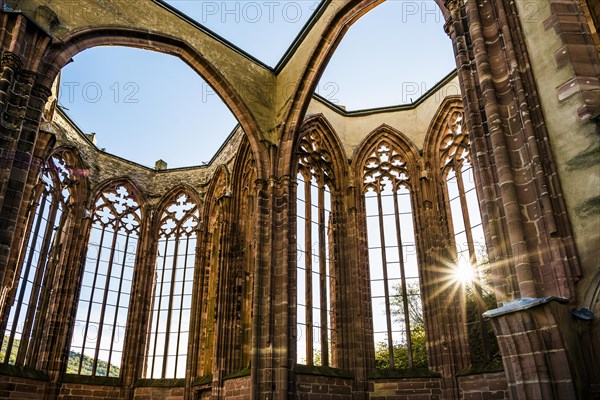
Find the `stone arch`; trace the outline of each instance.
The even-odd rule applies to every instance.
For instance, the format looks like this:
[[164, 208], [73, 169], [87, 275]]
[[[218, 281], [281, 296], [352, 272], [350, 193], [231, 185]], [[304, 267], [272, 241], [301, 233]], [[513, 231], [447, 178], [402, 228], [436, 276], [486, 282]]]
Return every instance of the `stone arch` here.
[[439, 158], [440, 145], [443, 138], [442, 135], [442, 131], [450, 116], [456, 112], [463, 112], [464, 108], [460, 96], [449, 96], [444, 99], [435, 114], [428, 128], [423, 145], [423, 154], [426, 163], [429, 162], [436, 166]]
[[[187, 184], [181, 183], [174, 187], [169, 190], [161, 199], [156, 208], [159, 216], [163, 210], [181, 194], [185, 194], [190, 196], [193, 202], [197, 204], [199, 210], [203, 210], [202, 209], [203, 202], [202, 202], [198, 193], [194, 188]], [[200, 214], [200, 218], [202, 221], [202, 214]]]
[[386, 141], [402, 153], [409, 168], [410, 177], [416, 180], [418, 177], [419, 164], [421, 157], [416, 146], [406, 135], [394, 128], [386, 124], [382, 124], [366, 136], [356, 150], [352, 158], [352, 161], [357, 179], [362, 179], [363, 172], [361, 169], [367, 161], [371, 154], [382, 141]]
[[111, 187], [115, 187], [120, 185], [127, 186], [132, 192], [130, 193], [139, 204], [141, 215], [141, 220], [144, 221], [144, 207], [147, 203], [147, 198], [143, 192], [139, 188], [129, 177], [120, 177], [118, 178], [111, 178], [100, 183], [94, 188], [89, 197], [87, 206], [90, 211], [94, 209], [94, 204], [100, 194], [107, 189]]
[[343, 190], [345, 182], [348, 176], [348, 163], [340, 139], [332, 126], [322, 113], [309, 116], [305, 119], [301, 128], [300, 133], [295, 139], [291, 154], [294, 161], [291, 163], [289, 173], [291, 177], [295, 176], [298, 169], [297, 160], [299, 152], [298, 147], [305, 136], [312, 132], [317, 133], [322, 143], [322, 148], [326, 153], [323, 160], [331, 165], [332, 177], [330, 184], [334, 184], [332, 190], [339, 191]]
[[76, 197], [76, 201], [83, 205], [89, 192], [89, 187], [88, 174], [85, 168], [85, 165], [80, 153], [75, 147], [69, 146], [62, 146], [53, 150], [50, 156], [60, 154], [66, 162], [68, 167], [70, 167], [70, 173], [74, 176], [77, 183], [74, 187], [73, 193]]
[[[325, 12], [320, 19], [328, 19], [326, 28], [320, 32], [322, 37], [307, 60], [307, 64], [302, 75], [297, 78], [299, 83], [290, 101], [289, 113], [283, 117], [285, 121], [282, 125], [280, 147], [284, 148], [283, 144], [299, 135], [297, 127], [305, 114], [318, 81], [335, 51], [352, 25], [368, 12], [383, 2], [382, 0], [350, 0], [343, 7], [333, 8], [333, 12]], [[444, 4], [444, 0], [434, 0], [440, 8], [445, 19], [449, 19], [449, 12]]]
[[[70, 62], [75, 55], [93, 47], [104, 46], [121, 46], [153, 51], [174, 56], [180, 59], [196, 72], [215, 92], [220, 97], [237, 120], [248, 137], [256, 159], [260, 161], [263, 147], [259, 144], [262, 138], [261, 129], [250, 108], [244, 101], [238, 90], [234, 86], [219, 70], [219, 66], [212, 63], [195, 49], [183, 40], [158, 33], [149, 32], [122, 27], [104, 26], [83, 29], [70, 33], [64, 40], [49, 47], [37, 67], [39, 74], [39, 82], [42, 86], [50, 88], [62, 68]], [[262, 164], [259, 163], [259, 171], [263, 172]]]

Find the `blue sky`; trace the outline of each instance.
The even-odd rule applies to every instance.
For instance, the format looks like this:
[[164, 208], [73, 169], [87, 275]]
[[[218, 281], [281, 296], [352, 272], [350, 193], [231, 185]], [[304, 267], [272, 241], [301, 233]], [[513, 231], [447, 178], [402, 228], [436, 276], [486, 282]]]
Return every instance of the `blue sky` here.
[[[98, 146], [114, 154], [151, 167], [158, 158], [165, 159], [170, 168], [202, 164], [210, 160], [237, 123], [227, 108], [200, 77], [178, 58], [149, 51], [117, 47], [100, 47], [87, 50], [77, 55], [63, 70], [59, 102], [85, 133], [97, 133]], [[414, 1], [392, 0], [379, 5], [351, 27], [327, 67], [316, 90], [320, 95], [351, 110], [407, 103], [415, 100], [455, 67], [450, 40], [443, 31], [443, 19], [433, 0]], [[168, 3], [268, 65], [275, 66], [318, 5], [317, 1], [219, 1], [173, 0]]]

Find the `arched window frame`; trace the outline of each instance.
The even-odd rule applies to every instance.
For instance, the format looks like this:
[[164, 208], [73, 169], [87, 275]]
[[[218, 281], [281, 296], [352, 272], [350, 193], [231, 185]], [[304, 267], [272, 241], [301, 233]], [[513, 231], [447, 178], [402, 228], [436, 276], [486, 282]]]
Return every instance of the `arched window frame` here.
[[[115, 343], [124, 343], [126, 322], [128, 318], [131, 300], [129, 299], [131, 290], [124, 287], [124, 282], [133, 283], [134, 272], [142, 226], [142, 196], [135, 186], [127, 180], [115, 180], [102, 185], [97, 191], [90, 214], [91, 224], [76, 310], [75, 328], [70, 345], [70, 358], [67, 373], [82, 375], [119, 377], [124, 348], [115, 347]], [[98, 321], [91, 321], [92, 312], [94, 303], [99, 306]], [[116, 293], [115, 304], [108, 304], [109, 291]], [[92, 364], [90, 374], [83, 370], [84, 361]], [[110, 336], [109, 348], [101, 348], [103, 341]], [[106, 263], [106, 274], [102, 274], [101, 266]], [[100, 359], [100, 352], [108, 355], [107, 359]], [[100, 258], [108, 251], [108, 261]], [[81, 332], [81, 345], [75, 340]], [[99, 243], [95, 242], [97, 230], [99, 233]], [[86, 350], [93, 350], [93, 356], [86, 354]], [[98, 277], [105, 280], [103, 284], [98, 283]], [[105, 241], [106, 235], [110, 236], [108, 245]], [[124, 243], [120, 241], [119, 236], [125, 236]], [[105, 369], [104, 373], [98, 371], [99, 366]], [[111, 318], [112, 310], [107, 307], [114, 307], [114, 314]], [[93, 248], [98, 248], [96, 254], [91, 252]], [[120, 358], [116, 366], [115, 356]], [[113, 272], [120, 273], [119, 275], [114, 277]], [[97, 332], [94, 336], [94, 323]], [[108, 334], [106, 328], [113, 331]], [[99, 298], [94, 296], [100, 292]], [[120, 325], [121, 333], [117, 333]], [[88, 346], [88, 342], [96, 344]], [[126, 272], [130, 278], [125, 278]], [[119, 373], [114, 370], [119, 368]]]
[[[426, 366], [427, 358], [425, 347], [425, 318], [423, 314], [422, 283], [419, 244], [416, 228], [418, 224], [418, 213], [415, 187], [418, 182], [418, 166], [419, 154], [413, 144], [400, 132], [384, 124], [370, 133], [359, 147], [353, 161], [359, 187], [359, 203], [365, 218], [360, 241], [364, 242], [366, 250], [363, 255], [367, 269], [370, 317], [374, 363], [375, 368], [395, 369], [405, 364], [397, 360], [394, 353], [395, 335], [392, 306], [394, 301], [389, 284], [390, 280], [400, 280], [400, 294], [395, 301], [405, 331], [401, 335], [407, 354], [405, 367], [410, 368]], [[394, 215], [394, 223], [389, 236], [395, 237], [395, 246], [388, 246], [385, 237], [381, 235], [385, 230], [384, 225], [381, 192], [387, 184], [392, 186], [393, 210], [388, 216]], [[386, 330], [386, 339], [383, 348], [378, 348], [375, 326], [376, 312], [374, 305], [375, 298], [383, 298]], [[372, 246], [369, 242], [368, 218], [377, 218], [379, 246]], [[410, 219], [413, 229], [407, 232], [400, 220], [402, 214], [406, 214], [407, 204], [400, 206], [400, 195], [409, 200]], [[374, 261], [369, 253], [378, 251], [381, 266], [382, 278], [374, 279]], [[375, 213], [368, 211], [367, 203], [369, 190], [376, 194], [372, 197], [377, 198], [377, 209]], [[387, 247], [397, 248], [398, 261], [388, 261]], [[390, 278], [388, 264], [399, 264], [399, 276]], [[413, 343], [416, 335], [423, 335], [422, 344], [417, 355]], [[413, 264], [418, 276], [407, 276], [407, 261]], [[379, 279], [383, 281], [383, 295], [375, 293], [374, 286]], [[411, 323], [411, 314], [414, 321], [415, 310], [419, 311], [422, 321]], [[415, 293], [415, 286], [408, 288], [407, 280], [413, 279], [419, 291]], [[408, 246], [412, 246], [414, 254], [404, 250]], [[406, 240], [405, 232], [413, 238], [412, 242]], [[422, 326], [422, 330], [414, 330], [417, 324]], [[399, 191], [404, 190], [404, 195]]]
[[226, 339], [218, 336], [222, 328], [223, 292], [222, 280], [224, 257], [228, 250], [227, 227], [229, 219], [231, 194], [230, 183], [230, 173], [225, 166], [220, 166], [215, 172], [204, 199], [203, 212], [203, 231], [201, 237], [200, 253], [201, 260], [194, 279], [198, 282], [198, 292], [195, 299], [195, 323], [193, 329], [199, 333], [200, 340], [194, 353], [191, 362], [197, 376], [206, 376], [213, 374], [213, 363], [222, 361], [219, 357], [219, 341]]
[[59, 250], [67, 232], [76, 193], [77, 177], [73, 170], [73, 158], [68, 150], [60, 150], [53, 153], [43, 164], [30, 207], [31, 213], [29, 217], [26, 238], [22, 243], [23, 248], [19, 261], [17, 286], [8, 300], [14, 302], [6, 311], [6, 315], [0, 362], [7, 364], [35, 368], [43, 338], [43, 325], [56, 270], [61, 255]]
[[257, 196], [257, 175], [255, 159], [250, 144], [245, 138], [239, 150], [233, 175], [235, 203], [236, 207], [234, 211], [238, 215], [233, 219], [238, 223], [233, 227], [233, 231], [236, 236], [236, 249], [235, 254], [236, 264], [235, 271], [237, 296], [236, 310], [239, 310], [239, 322], [234, 325], [236, 341], [231, 368], [233, 370], [238, 370], [250, 367], [252, 330], [252, 319], [254, 304], [254, 281], [256, 238]]
[[337, 287], [340, 274], [338, 256], [340, 245], [339, 231], [341, 199], [341, 189], [344, 185], [345, 169], [342, 147], [333, 129], [320, 113], [307, 118], [296, 140], [293, 165], [291, 173], [296, 179], [296, 251], [295, 285], [296, 295], [296, 363], [301, 364], [337, 367], [341, 356], [341, 334], [337, 319], [339, 311]]
[[[145, 378], [162, 379], [184, 378], [187, 365], [187, 361], [192, 309], [193, 280], [197, 257], [196, 251], [201, 224], [200, 208], [201, 204], [195, 192], [189, 188], [177, 188], [167, 195], [158, 209], [157, 257], [152, 280], [153, 284], [152, 301], [148, 347], [144, 372]], [[164, 334], [163, 346], [159, 346], [158, 336]], [[160, 332], [161, 326], [166, 332]], [[180, 287], [180, 291], [175, 290]], [[166, 261], [170, 258], [171, 262]]]
[[[487, 363], [498, 357], [497, 343], [488, 322], [482, 318], [483, 311], [496, 306], [494, 289], [491, 281], [487, 247], [487, 239], [482, 219], [479, 198], [475, 181], [475, 167], [471, 152], [471, 143], [461, 99], [452, 97], [445, 100], [434, 119], [425, 142], [426, 152], [432, 156], [434, 165], [439, 174], [441, 201], [440, 208], [447, 224], [448, 239], [454, 261], [450, 266], [451, 282], [463, 291], [465, 300], [472, 297], [474, 304], [466, 302], [464, 311], [468, 338], [470, 345], [471, 362], [478, 364]], [[459, 235], [464, 235], [465, 240], [458, 240]], [[461, 231], [456, 231], [455, 226], [462, 227]], [[480, 231], [477, 236], [473, 230]]]

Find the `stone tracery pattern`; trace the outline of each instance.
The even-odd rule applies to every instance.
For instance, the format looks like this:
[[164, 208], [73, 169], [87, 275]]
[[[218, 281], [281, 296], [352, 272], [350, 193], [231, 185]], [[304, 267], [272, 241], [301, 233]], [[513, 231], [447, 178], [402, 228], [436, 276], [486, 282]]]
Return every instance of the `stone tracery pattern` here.
[[59, 250], [62, 245], [62, 236], [72, 200], [72, 188], [76, 181], [73, 180], [70, 169], [61, 153], [51, 156], [44, 165], [39, 178], [37, 199], [32, 204], [35, 208], [30, 228], [31, 230], [21, 263], [19, 283], [14, 294], [14, 302], [7, 320], [2, 345], [1, 362], [14, 365], [35, 367], [40, 343], [43, 333], [43, 320], [52, 284], [56, 261], [59, 256]]
[[[77, 361], [69, 367], [69, 372], [82, 375], [119, 377], [123, 347], [137, 247], [141, 224], [141, 213], [139, 200], [135, 198], [133, 189], [127, 184], [116, 183], [104, 189], [99, 195], [92, 214], [92, 224], [76, 317], [75, 330], [71, 344], [71, 351], [77, 354]], [[91, 359], [91, 367], [83, 364]]]
[[392, 190], [395, 191], [399, 190], [401, 186], [410, 187], [410, 182], [404, 158], [392, 146], [387, 140], [381, 140], [375, 147], [375, 151], [367, 158], [364, 168], [363, 185], [364, 191], [372, 190], [376, 193], [380, 193], [385, 187], [388, 180], [392, 185]]
[[332, 319], [331, 296], [335, 283], [332, 274], [332, 246], [328, 238], [331, 228], [332, 202], [331, 188], [335, 186], [331, 153], [324, 145], [321, 131], [314, 129], [303, 135], [298, 147], [297, 232], [297, 329], [298, 333], [297, 362], [301, 364], [331, 366], [331, 344], [333, 333]]
[[[413, 223], [413, 216], [411, 194], [411, 182], [406, 157], [390, 140], [384, 139], [375, 142], [369, 156], [363, 161], [363, 188], [366, 216], [373, 325], [376, 359], [388, 359], [387, 365], [375, 363], [378, 368], [412, 368], [416, 366], [425, 366], [426, 361], [422, 356], [425, 349], [415, 349], [413, 345], [414, 331], [423, 331], [424, 327], [420, 294], [419, 269], [416, 256], [416, 244]], [[406, 358], [396, 356], [397, 348], [406, 348]]]
[[185, 377], [191, 311], [192, 289], [195, 261], [195, 251], [200, 220], [198, 204], [185, 192], [181, 191], [174, 196], [173, 200], [165, 207], [159, 223], [158, 252], [154, 277], [154, 299], [146, 371], [145, 376], [153, 379], [181, 378]]

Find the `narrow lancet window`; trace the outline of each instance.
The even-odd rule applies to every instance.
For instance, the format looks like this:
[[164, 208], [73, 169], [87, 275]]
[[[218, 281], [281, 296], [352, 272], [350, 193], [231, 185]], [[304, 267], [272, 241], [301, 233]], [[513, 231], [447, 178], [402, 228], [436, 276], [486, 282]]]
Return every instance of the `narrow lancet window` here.
[[41, 324], [47, 306], [53, 280], [56, 261], [63, 238], [64, 227], [67, 219], [72, 195], [70, 191], [72, 180], [70, 171], [61, 155], [57, 154], [50, 158], [42, 169], [39, 184], [39, 188], [36, 192], [35, 212], [30, 219], [28, 239], [20, 263], [18, 286], [12, 296], [13, 303], [6, 322], [0, 355], [0, 362], [14, 365], [35, 367], [40, 341], [43, 334]]
[[424, 347], [424, 327], [412, 210], [411, 185], [404, 159], [387, 141], [381, 141], [367, 160], [364, 167], [363, 184], [367, 222], [367, 237], [369, 252], [369, 267], [372, 305], [374, 342], [377, 368], [413, 368], [427, 365]]
[[199, 213], [198, 205], [186, 193], [181, 193], [166, 208], [161, 217], [159, 230], [158, 251], [154, 281], [154, 292], [149, 347], [145, 377], [157, 379], [185, 378], [190, 319], [192, 292]]
[[333, 174], [331, 170], [329, 153], [322, 147], [320, 134], [314, 131], [304, 136], [300, 143], [299, 158], [299, 166], [297, 178], [297, 331], [298, 338], [297, 347], [297, 362], [302, 364], [326, 366], [331, 366], [331, 344], [333, 335], [331, 297], [334, 281], [332, 274], [332, 243], [331, 239], [332, 219], [332, 196], [331, 191]]
[[489, 361], [497, 351], [497, 344], [488, 323], [484, 321], [481, 315], [485, 310], [496, 306], [494, 293], [490, 286], [488, 255], [475, 183], [470, 150], [470, 144], [463, 113], [455, 112], [450, 115], [440, 143], [440, 152], [443, 177], [446, 185], [448, 208], [447, 214], [451, 222], [449, 228], [454, 242], [456, 253], [455, 280], [465, 288], [468, 331], [473, 363], [481, 363]]
[[120, 184], [106, 189], [99, 195], [92, 213], [92, 224], [76, 315], [75, 327], [71, 344], [69, 362], [67, 372], [82, 375], [119, 377], [134, 268], [141, 222], [141, 211], [138, 201], [132, 194], [132, 190], [128, 185]]

